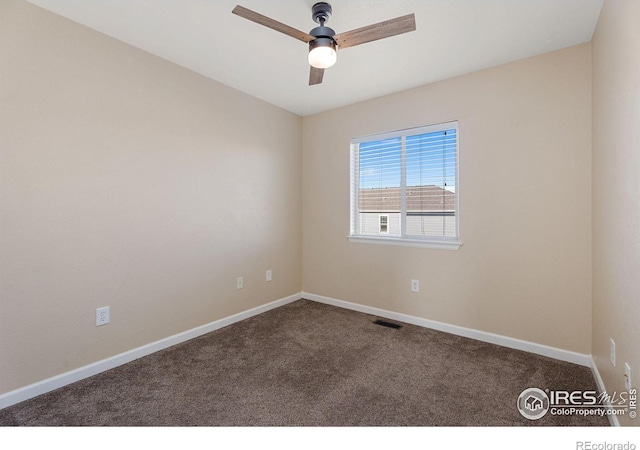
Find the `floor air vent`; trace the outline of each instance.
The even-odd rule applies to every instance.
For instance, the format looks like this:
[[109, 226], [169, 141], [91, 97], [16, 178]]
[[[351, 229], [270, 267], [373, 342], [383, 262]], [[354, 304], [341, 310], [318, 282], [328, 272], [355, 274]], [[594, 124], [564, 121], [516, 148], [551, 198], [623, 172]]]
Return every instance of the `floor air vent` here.
[[397, 329], [399, 329], [403, 326], [397, 324], [378, 319], [373, 322], [374, 324], [379, 325], [390, 328]]

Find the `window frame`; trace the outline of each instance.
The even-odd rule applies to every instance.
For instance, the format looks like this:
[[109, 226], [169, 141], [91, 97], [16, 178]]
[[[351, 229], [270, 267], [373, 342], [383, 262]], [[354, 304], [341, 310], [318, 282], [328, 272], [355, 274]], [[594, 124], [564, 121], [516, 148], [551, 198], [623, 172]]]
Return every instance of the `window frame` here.
[[[353, 243], [361, 243], [410, 247], [446, 249], [447, 250], [458, 250], [462, 244], [460, 237], [460, 199], [459, 178], [460, 166], [459, 161], [460, 137], [458, 120], [446, 122], [364, 136], [352, 139], [350, 145], [350, 183], [349, 187], [350, 193], [350, 231], [347, 239]], [[357, 151], [359, 144], [374, 141], [401, 138], [403, 143], [401, 162], [401, 172], [405, 172], [404, 140], [407, 136], [411, 136], [447, 130], [456, 129], [455, 203], [455, 237], [447, 237], [427, 236], [423, 237], [402, 235], [398, 236], [388, 236], [388, 234], [366, 235], [356, 234], [360, 226], [360, 213], [358, 208], [359, 200], [359, 190], [356, 186], [357, 180], [356, 168], [359, 163], [359, 152]], [[407, 221], [406, 200], [402, 202], [401, 223]], [[406, 180], [402, 176], [401, 191], [407, 191]], [[406, 232], [406, 226], [403, 226], [402, 234]], [[387, 230], [389, 230], [389, 224], [387, 220]]]

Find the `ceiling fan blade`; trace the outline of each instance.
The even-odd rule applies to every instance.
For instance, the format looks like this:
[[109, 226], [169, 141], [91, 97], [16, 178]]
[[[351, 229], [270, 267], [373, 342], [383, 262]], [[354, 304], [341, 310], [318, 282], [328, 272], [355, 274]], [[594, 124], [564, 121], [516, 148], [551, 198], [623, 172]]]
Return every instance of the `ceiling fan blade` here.
[[325, 69], [314, 68], [316, 67], [311, 66], [310, 70], [309, 83], [310, 86], [313, 85], [321, 84], [323, 80], [324, 70]]
[[314, 40], [314, 37], [306, 33], [296, 29], [270, 18], [238, 5], [232, 10], [232, 13], [249, 20], [277, 31], [306, 43]]
[[409, 14], [404, 16], [399, 17], [343, 33], [333, 36], [340, 49], [351, 47], [365, 43], [389, 37], [417, 30], [416, 29], [415, 14]]

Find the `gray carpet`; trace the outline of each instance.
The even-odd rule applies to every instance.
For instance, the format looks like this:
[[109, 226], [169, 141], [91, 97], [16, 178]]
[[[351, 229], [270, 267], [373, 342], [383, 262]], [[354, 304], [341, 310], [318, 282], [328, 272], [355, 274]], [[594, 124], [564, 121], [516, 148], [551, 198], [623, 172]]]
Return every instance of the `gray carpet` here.
[[531, 387], [574, 390], [596, 389], [590, 369], [583, 367], [407, 324], [397, 330], [373, 324], [375, 317], [306, 300], [300, 300], [13, 406], [0, 410], [0, 425], [11, 426], [608, 426], [607, 418], [547, 415], [540, 420], [531, 421], [521, 416], [516, 407], [517, 398], [524, 389]]

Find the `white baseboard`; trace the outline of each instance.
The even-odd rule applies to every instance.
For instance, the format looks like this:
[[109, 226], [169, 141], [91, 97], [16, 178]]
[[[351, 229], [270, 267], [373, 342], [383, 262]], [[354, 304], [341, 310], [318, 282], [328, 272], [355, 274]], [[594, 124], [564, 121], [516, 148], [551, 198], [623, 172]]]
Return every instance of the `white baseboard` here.
[[270, 310], [287, 304], [300, 299], [301, 294], [295, 294], [210, 323], [148, 344], [82, 367], [0, 395], [0, 409], [13, 405], [72, 383], [111, 369], [153, 353], [200, 336]]
[[[600, 374], [597, 366], [595, 362], [591, 356], [590, 359], [590, 365], [592, 373], [596, 383], [597, 387], [599, 393], [607, 392], [607, 390], [603, 380]], [[610, 421], [611, 426], [616, 427], [620, 427], [620, 423], [615, 415], [608, 415], [609, 423]], [[604, 405], [609, 408], [613, 405], [607, 400]]]
[[592, 368], [591, 356], [518, 339], [449, 324], [399, 313], [322, 296], [303, 292], [302, 298], [339, 307], [382, 317], [448, 333], [514, 349], [528, 352]]

